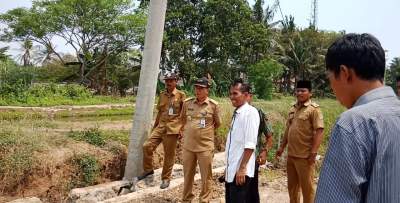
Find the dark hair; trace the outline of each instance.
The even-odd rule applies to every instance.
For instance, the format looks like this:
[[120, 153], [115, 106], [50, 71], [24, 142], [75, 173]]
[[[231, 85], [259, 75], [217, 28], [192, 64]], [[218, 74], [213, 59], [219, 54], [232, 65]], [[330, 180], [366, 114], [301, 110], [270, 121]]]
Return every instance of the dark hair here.
[[251, 93], [251, 86], [249, 84], [244, 82], [243, 79], [239, 78], [240, 79], [235, 79], [233, 83], [232, 83], [230, 87], [235, 87], [239, 85], [240, 85], [240, 91], [243, 93]]
[[329, 48], [327, 52], [325, 60], [327, 70], [332, 71], [338, 76], [340, 69], [340, 65], [345, 65], [349, 68], [353, 69], [358, 77], [364, 80], [378, 80], [383, 81], [385, 70], [385, 53], [379, 41], [373, 36], [369, 34], [363, 33], [365, 34], [347, 34], [336, 40]]
[[396, 79], [397, 82], [400, 82], [400, 76], [397, 76]]

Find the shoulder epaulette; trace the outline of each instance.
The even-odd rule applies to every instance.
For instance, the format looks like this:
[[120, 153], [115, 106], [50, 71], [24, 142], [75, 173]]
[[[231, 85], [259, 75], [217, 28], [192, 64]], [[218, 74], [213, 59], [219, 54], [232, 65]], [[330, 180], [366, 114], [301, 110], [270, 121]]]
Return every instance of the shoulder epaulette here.
[[193, 97], [189, 98], [188, 98], [183, 101], [186, 102], [196, 99]]
[[316, 108], [316, 107], [320, 107], [319, 106], [317, 103], [313, 102], [312, 101], [311, 106], [312, 106]]
[[210, 102], [216, 105], [220, 104], [216, 101], [212, 99], [209, 99]]

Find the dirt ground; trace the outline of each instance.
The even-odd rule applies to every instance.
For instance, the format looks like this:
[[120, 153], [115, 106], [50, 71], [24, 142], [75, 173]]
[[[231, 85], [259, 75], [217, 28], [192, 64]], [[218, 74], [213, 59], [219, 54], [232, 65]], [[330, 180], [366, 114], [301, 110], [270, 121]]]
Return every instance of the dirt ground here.
[[[262, 169], [260, 173], [259, 186], [260, 197], [262, 203], [268, 202], [269, 203], [288, 203], [289, 201], [287, 190], [286, 178], [284, 177], [282, 172], [280, 170], [278, 176], [272, 179], [266, 175], [270, 170]], [[176, 203], [181, 202], [182, 193], [183, 185], [182, 185], [167, 193], [163, 193], [149, 197], [145, 202], [152, 203], [156, 203], [171, 202]], [[217, 179], [221, 174], [217, 174], [213, 176], [213, 181], [212, 188], [213, 186], [212, 197], [211, 203], [225, 203], [225, 188], [224, 184], [218, 182]], [[196, 197], [194, 202], [198, 202], [198, 197], [200, 193], [200, 189], [201, 185], [200, 181], [196, 181], [194, 186], [193, 191]], [[272, 172], [276, 174], [276, 171]]]

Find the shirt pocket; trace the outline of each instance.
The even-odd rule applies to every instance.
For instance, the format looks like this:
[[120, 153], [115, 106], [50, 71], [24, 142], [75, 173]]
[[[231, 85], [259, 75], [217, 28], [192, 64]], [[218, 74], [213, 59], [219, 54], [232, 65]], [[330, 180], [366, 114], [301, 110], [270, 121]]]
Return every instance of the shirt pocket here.
[[195, 118], [195, 115], [193, 110], [188, 109], [186, 112], [186, 118], [188, 122], [192, 122]]
[[179, 115], [182, 108], [182, 103], [179, 99], [175, 99], [173, 102], [173, 104], [174, 114], [178, 114]]
[[311, 127], [310, 118], [310, 113], [306, 112], [302, 112], [297, 118], [296, 120], [297, 124], [297, 127], [301, 129], [309, 129]]
[[209, 125], [213, 123], [214, 123], [214, 111], [211, 110], [213, 109], [206, 109], [204, 113], [203, 112], [204, 117], [206, 120], [206, 124]]

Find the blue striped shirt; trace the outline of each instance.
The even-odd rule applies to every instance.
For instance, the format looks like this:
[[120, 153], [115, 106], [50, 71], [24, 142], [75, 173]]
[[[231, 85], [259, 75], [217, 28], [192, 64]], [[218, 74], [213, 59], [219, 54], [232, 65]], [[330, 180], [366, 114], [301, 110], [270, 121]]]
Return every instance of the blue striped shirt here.
[[400, 101], [390, 87], [382, 87], [370, 91], [360, 97], [352, 108], [341, 114], [333, 128], [328, 149], [320, 175], [315, 202], [320, 203], [351, 203], [356, 202], [379, 203], [400, 203]]

